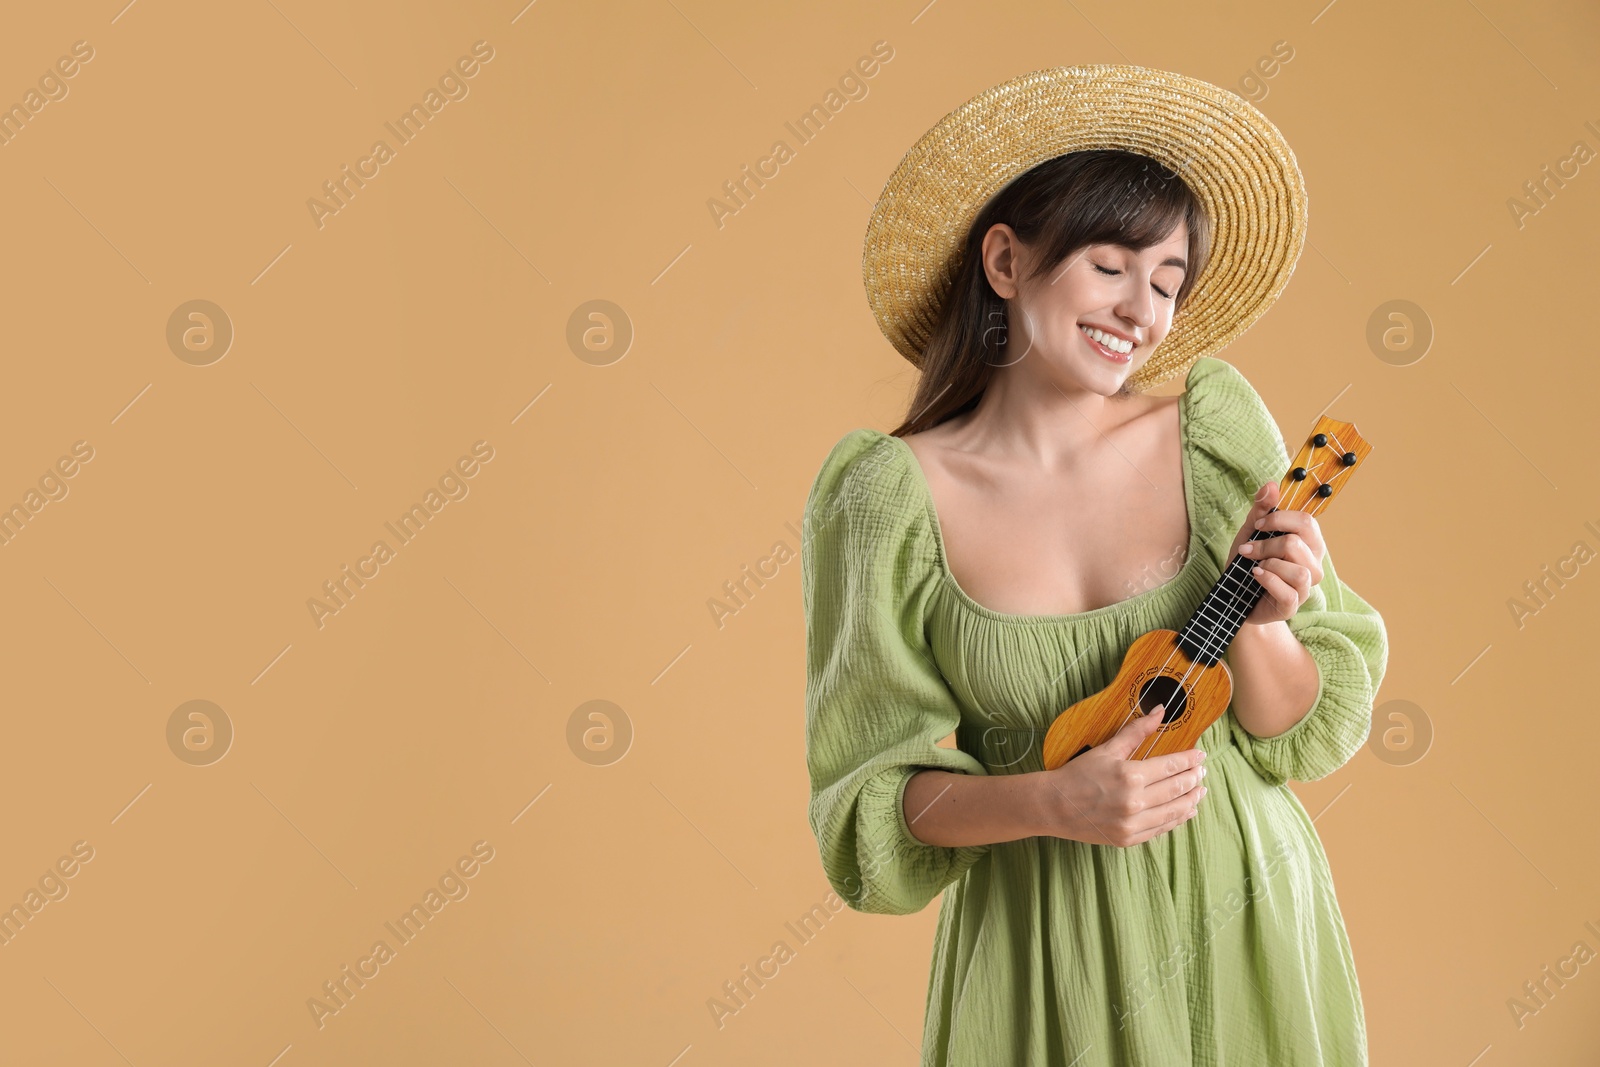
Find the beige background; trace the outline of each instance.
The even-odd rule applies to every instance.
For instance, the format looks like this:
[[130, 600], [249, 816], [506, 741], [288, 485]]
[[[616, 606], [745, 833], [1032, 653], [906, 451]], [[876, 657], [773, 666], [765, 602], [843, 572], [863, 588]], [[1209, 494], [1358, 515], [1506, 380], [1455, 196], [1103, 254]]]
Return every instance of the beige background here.
[[[860, 237], [880, 185], [918, 134], [977, 90], [1038, 66], [1124, 61], [1180, 71], [1249, 93], [1284, 131], [1307, 173], [1311, 242], [1282, 301], [1223, 357], [1251, 378], [1292, 440], [1329, 404], [1376, 445], [1370, 470], [1323, 525], [1344, 576], [1385, 614], [1393, 653], [1381, 696], [1434, 734], [1420, 760], [1380, 706], [1379, 742], [1330, 779], [1293, 787], [1318, 821], [1355, 947], [1375, 1064], [1590, 1064], [1600, 1046], [1600, 963], [1589, 963], [1519, 1028], [1506, 1004], [1600, 928], [1589, 683], [1600, 581], [1586, 565], [1519, 628], [1507, 603], [1582, 542], [1600, 549], [1600, 480], [1594, 472], [1596, 164], [1590, 162], [1519, 226], [1506, 205], [1547, 164], [1600, 149], [1600, 86], [1593, 5], [1461, 2], [1208, 5], [729, 3], [212, 4], [109, 0], [8, 10], [0, 45], [0, 102], [19, 102], [78, 40], [94, 53], [0, 150], [0, 192], [10, 206], [0, 280], [7, 357], [0, 423], [0, 504], [20, 503], [79, 440], [94, 454], [0, 551], [6, 680], [0, 905], [63, 886], [0, 949], [1, 1061], [22, 1064], [576, 1064], [915, 1063], [935, 908], [903, 919], [841, 912], [808, 944], [784, 928], [828, 894], [807, 823], [799, 566], [794, 558], [720, 629], [707, 603], [794, 534], [821, 458], [848, 429], [897, 423], [912, 373], [876, 331], [860, 287]], [[481, 40], [494, 57], [320, 229], [306, 205]], [[494, 451], [450, 502], [320, 629], [306, 607], [481, 441]], [[494, 853], [419, 933], [319, 1027], [308, 1005], [478, 843]], [[213, 701], [236, 732], [223, 759], [195, 766], [168, 746], [168, 720], [188, 700]], [[623, 759], [594, 766], [569, 741], [569, 720], [587, 700], [613, 701], [634, 732]], [[811, 144], [785, 130], [880, 40], [894, 55]], [[1370, 317], [1389, 300], [1414, 301], [1436, 333], [1428, 350], [1379, 359], [1365, 340]], [[222, 308], [236, 336], [184, 362], [166, 342], [173, 312], [202, 298]], [[783, 938], [797, 956], [721, 1029], [706, 1003]], [[796, 156], [720, 229], [706, 204], [782, 138]], [[616, 304], [632, 342], [579, 359], [568, 322], [593, 299]], [[45, 875], [80, 840], [94, 855], [57, 883]], [[1294, 52], [1269, 78], [1245, 79], [1280, 40]]]

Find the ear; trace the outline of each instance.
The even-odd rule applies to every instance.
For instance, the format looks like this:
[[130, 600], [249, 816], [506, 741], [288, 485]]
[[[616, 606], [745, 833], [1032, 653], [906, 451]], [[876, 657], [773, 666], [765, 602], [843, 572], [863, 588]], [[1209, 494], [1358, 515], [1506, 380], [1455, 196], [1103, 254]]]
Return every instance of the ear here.
[[1020, 239], [1008, 224], [996, 223], [985, 233], [981, 247], [982, 266], [990, 285], [1002, 299], [1013, 299], [1017, 296], [1027, 262], [1027, 251]]

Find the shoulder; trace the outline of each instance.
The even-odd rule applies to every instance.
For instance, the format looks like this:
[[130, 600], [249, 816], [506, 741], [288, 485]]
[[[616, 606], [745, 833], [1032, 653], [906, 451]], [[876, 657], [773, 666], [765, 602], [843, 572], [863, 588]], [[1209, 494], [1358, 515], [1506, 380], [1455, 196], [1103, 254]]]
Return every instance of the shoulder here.
[[1186, 411], [1187, 435], [1192, 446], [1215, 463], [1250, 480], [1258, 482], [1281, 477], [1288, 460], [1281, 431], [1262, 397], [1236, 367], [1218, 357], [1203, 357], [1190, 368], [1182, 401]]
[[808, 498], [807, 513], [823, 510], [834, 511], [852, 504], [888, 508], [909, 499], [912, 485], [906, 454], [908, 446], [890, 435], [873, 429], [861, 428], [848, 432], [831, 447], [814, 479]]
[[1192, 366], [1187, 377], [1184, 399], [1189, 408], [1191, 438], [1197, 441], [1237, 435], [1236, 430], [1258, 435], [1269, 428], [1276, 433], [1276, 425], [1265, 402], [1245, 376], [1233, 365], [1217, 357], [1203, 357]]
[[880, 431], [863, 428], [850, 431], [834, 444], [823, 461], [809, 492], [803, 522], [803, 541], [808, 544], [820, 538], [853, 550], [890, 551], [911, 537], [922, 538], [928, 522], [917, 473], [910, 465], [909, 448], [903, 441]]

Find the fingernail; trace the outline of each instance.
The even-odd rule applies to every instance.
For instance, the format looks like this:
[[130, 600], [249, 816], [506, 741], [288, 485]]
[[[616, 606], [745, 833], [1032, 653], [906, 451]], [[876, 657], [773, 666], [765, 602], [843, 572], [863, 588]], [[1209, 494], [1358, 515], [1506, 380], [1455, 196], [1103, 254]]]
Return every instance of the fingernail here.
[[1200, 776], [1203, 780], [1207, 773], [1207, 768], [1202, 764], [1200, 768]]

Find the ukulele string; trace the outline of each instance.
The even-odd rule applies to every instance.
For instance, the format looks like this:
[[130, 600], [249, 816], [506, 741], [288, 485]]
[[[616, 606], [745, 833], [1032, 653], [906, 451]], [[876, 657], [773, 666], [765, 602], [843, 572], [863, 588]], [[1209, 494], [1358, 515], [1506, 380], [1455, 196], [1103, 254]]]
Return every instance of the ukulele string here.
[[[1222, 587], [1235, 596], [1246, 590], [1242, 583], [1234, 585], [1238, 578], [1236, 564], [1244, 557], [1236, 555], [1225, 568], [1219, 583]], [[1163, 673], [1180, 649], [1176, 645], [1157, 670], [1158, 674]], [[1189, 674], [1198, 663], [1197, 659], [1179, 680], [1180, 687], [1188, 678]], [[1254, 531], [1248, 540], [1255, 541], [1262, 538], [1263, 531]], [[1123, 722], [1119, 725], [1119, 729], [1131, 719], [1136, 707], [1129, 711]], [[1231, 616], [1223, 616], [1221, 621], [1231, 623], [1237, 620], [1238, 614]], [[1211, 646], [1208, 640], [1200, 650], [1201, 654], [1211, 651]], [[1166, 726], [1165, 720], [1160, 729], [1164, 730]]]
[[[1192, 662], [1189, 668], [1185, 673], [1178, 681], [1180, 687], [1186, 683], [1190, 674], [1195, 672], [1197, 668], [1201, 674], [1210, 666], [1197, 660]], [[1158, 727], [1155, 733], [1150, 736], [1150, 751], [1153, 751], [1161, 736], [1169, 727], [1168, 723], [1165, 719]], [[1237, 594], [1244, 591], [1245, 587], [1241, 585], [1237, 588], [1230, 587], [1234, 581], [1236, 576], [1231, 573], [1225, 573], [1223, 577], [1223, 585], [1230, 588], [1230, 592]], [[1308, 509], [1303, 509], [1314, 517], [1326, 504], [1331, 498], [1330, 497], [1323, 498], [1316, 502]], [[1245, 613], [1245, 609], [1239, 609], [1237, 607], [1232, 615], [1225, 617], [1225, 621], [1232, 625], [1239, 622]], [[1335, 472], [1333, 476], [1328, 479], [1328, 484], [1330, 484], [1341, 474], [1346, 472], [1349, 468], [1345, 468]], [[1213, 645], [1208, 641], [1202, 648], [1202, 653], [1207, 653], [1212, 651]], [[1170, 661], [1173, 655], [1177, 653], [1175, 648], [1173, 653], [1169, 653], [1168, 659], [1162, 665], [1160, 669], [1164, 669]], [[1229, 572], [1233, 569], [1232, 564], [1243, 558], [1241, 555], [1230, 561]], [[1136, 749], [1134, 754], [1129, 758], [1147, 758], [1138, 755], [1138, 749]], [[1254, 541], [1258, 539], [1258, 535], [1262, 532], [1257, 530], [1257, 534], [1253, 534], [1250, 540]], [[1220, 635], [1217, 635], [1217, 645], [1221, 645]], [[1312, 473], [1318, 468], [1311, 468]], [[1249, 574], [1248, 568], [1244, 573]], [[1139, 748], [1145, 747], [1142, 743]], [[1260, 585], [1259, 580], [1256, 584]], [[1124, 723], [1128, 720], [1125, 718]], [[1131, 711], [1129, 717], [1131, 719]], [[1292, 508], [1289, 510], [1296, 510]]]
[[[1175, 693], [1186, 688], [1192, 674], [1196, 685], [1205, 671], [1215, 664], [1205, 664], [1203, 657], [1215, 651], [1220, 655], [1222, 640], [1219, 628], [1207, 637], [1200, 650], [1200, 657], [1193, 660], [1183, 675], [1178, 678]], [[1248, 567], [1241, 570], [1236, 565], [1239, 560], [1246, 558], [1237, 554], [1222, 578], [1221, 586], [1236, 597], [1248, 590], [1243, 583], [1245, 575], [1255, 580]], [[1149, 745], [1141, 744], [1130, 757], [1134, 759], [1148, 758], [1148, 754], [1140, 755], [1141, 748], [1153, 752], [1163, 735], [1170, 727], [1165, 719], [1147, 739]], [[1230, 629], [1237, 630], [1237, 624], [1246, 611], [1240, 602], [1219, 619]], [[1162, 673], [1180, 649], [1175, 646], [1157, 672]], [[1253, 535], [1251, 541], [1263, 539]]]
[[[1234, 595], [1247, 591], [1243, 583], [1243, 575], [1250, 575], [1251, 579], [1255, 580], [1248, 567], [1238, 574], [1234, 574], [1232, 563], [1245, 558], [1241, 555], [1230, 563], [1229, 572], [1223, 576], [1223, 584]], [[1183, 676], [1178, 679], [1178, 684], [1181, 688], [1188, 682], [1189, 676], [1197, 671], [1201, 674], [1212, 665], [1195, 659]], [[1243, 616], [1250, 610], [1237, 605], [1231, 613], [1222, 619], [1236, 632]], [[1169, 727], [1169, 723], [1165, 719], [1150, 737], [1149, 750], [1153, 752], [1161, 737]], [[1211, 653], [1214, 649], [1220, 654], [1222, 643], [1220, 633], [1213, 635], [1215, 643], [1209, 640], [1201, 647], [1202, 654]], [[1312, 504], [1310, 508], [1305, 510], [1314, 517], [1326, 504], [1328, 498], [1324, 498]], [[1250, 538], [1251, 541], [1266, 539], [1258, 536], [1262, 531], [1259, 531]], [[1177, 650], [1175, 649], [1163, 664], [1163, 670]], [[1149, 758], [1146, 756], [1139, 756], [1137, 748], [1132, 758]], [[1255, 562], [1246, 560], [1247, 564]], [[1233, 585], [1237, 580], [1238, 586]], [[1139, 748], [1145, 747], [1142, 743]], [[1196, 677], [1196, 683], [1200, 678]], [[1261, 584], [1258, 580], [1257, 585]]]
[[[1225, 569], [1221, 581], [1222, 585], [1235, 595], [1245, 590], [1242, 583], [1235, 589], [1231, 584], [1235, 578], [1233, 565], [1243, 558], [1242, 555], [1236, 555]], [[1198, 666], [1202, 674], [1207, 665], [1194, 661], [1179, 680], [1178, 684], [1181, 688]], [[1168, 723], [1164, 720], [1151, 737], [1151, 750], [1168, 728]], [[1331, 493], [1329, 497], [1323, 498], [1310, 508], [1308, 513], [1314, 516], [1322, 509], [1331, 498]], [[1163, 673], [1179, 649], [1175, 646], [1166, 659], [1157, 670], [1157, 675]], [[1339, 476], [1348, 472], [1354, 467], [1343, 467], [1337, 471], [1328, 479], [1326, 484], [1332, 484]], [[1225, 621], [1231, 623], [1238, 622], [1245, 612], [1236, 608], [1233, 615], [1225, 617]], [[1138, 709], [1137, 703], [1129, 711], [1117, 728], [1120, 730], [1133, 716]], [[1346, 450], [1334, 434], [1329, 435], [1341, 455]], [[1265, 531], [1255, 531], [1248, 540], [1253, 541], [1262, 540], [1261, 534]], [[1202, 645], [1201, 653], [1210, 652], [1212, 647], [1209, 641]], [[1318, 447], [1312, 443], [1311, 453], [1307, 457], [1308, 464]], [[1308, 473], [1314, 473], [1321, 467], [1320, 463], [1309, 468]], [[1129, 758], [1145, 758], [1137, 755], [1138, 748]], [[1291, 499], [1295, 488], [1291, 487]], [[1297, 510], [1292, 507], [1288, 510]], [[1279, 507], [1272, 510], [1281, 510]], [[1142, 743], [1139, 748], [1143, 748]], [[1220, 646], [1220, 637], [1218, 642]]]
[[[1242, 556], [1236, 555], [1224, 570], [1219, 585], [1235, 597], [1246, 589], [1239, 580], [1238, 569], [1236, 565]], [[1190, 665], [1183, 676], [1178, 679], [1178, 689], [1182, 688], [1188, 680], [1189, 676], [1198, 666], [1202, 672], [1205, 668], [1197, 658]], [[1157, 677], [1163, 675], [1171, 661], [1181, 649], [1176, 643], [1168, 656], [1156, 670]], [[1152, 747], [1168, 727], [1165, 719], [1155, 733], [1151, 735]], [[1128, 711], [1118, 730], [1131, 720], [1138, 708], [1137, 704]], [[1213, 649], [1209, 638], [1198, 651], [1203, 655]], [[1239, 617], [1235, 614], [1231, 616], [1224, 615], [1221, 621], [1231, 624]], [[1251, 535], [1251, 541], [1259, 539], [1260, 530]], [[1141, 759], [1136, 749], [1130, 758]]]
[[[1301, 506], [1291, 506], [1288, 510], [1304, 510], [1308, 514], [1314, 517], [1324, 508], [1331, 499], [1332, 493], [1316, 501], [1308, 508]], [[1237, 632], [1238, 627], [1232, 624], [1240, 623], [1243, 617], [1249, 609], [1236, 608], [1231, 615], [1225, 616], [1224, 620]], [[1341, 466], [1325, 482], [1319, 483], [1331, 485], [1342, 475], [1347, 473], [1352, 468]], [[1335, 447], [1336, 454], [1343, 455], [1346, 451], [1338, 439], [1336, 434], [1331, 433], [1327, 435], [1331, 439]], [[1248, 540], [1252, 542], [1267, 539], [1263, 531], [1256, 531]], [[1316, 474], [1323, 464], [1319, 463], [1307, 470], [1308, 475]], [[1180, 685], [1187, 680], [1189, 674], [1194, 668], [1196, 664], [1192, 663], [1190, 668], [1179, 681]], [[1233, 575], [1225, 574], [1223, 578], [1224, 585], [1233, 580]], [[1201, 650], [1206, 653], [1212, 649], [1208, 642]], [[1241, 583], [1241, 588], [1229, 590], [1236, 594], [1245, 590]], [[1232, 563], [1245, 557], [1237, 555], [1234, 561], [1230, 561], [1230, 570]], [[1313, 455], [1318, 446], [1313, 444], [1311, 451]], [[1168, 660], [1162, 664], [1163, 669], [1172, 657], [1170, 653]], [[1165, 730], [1167, 725], [1165, 720], [1161, 726], [1161, 730]], [[1291, 486], [1291, 499], [1294, 490]], [[1253, 564], [1259, 561], [1247, 561]], [[1201, 666], [1202, 672], [1207, 667]], [[1257, 580], [1256, 585], [1262, 584]], [[1274, 511], [1281, 510], [1274, 507]], [[1250, 572], [1247, 567], [1246, 573]], [[1308, 454], [1308, 463], [1310, 458]]]
[[[1235, 577], [1232, 573], [1234, 563], [1245, 557], [1241, 555], [1236, 555], [1223, 575], [1222, 584], [1230, 593], [1237, 594], [1245, 591], [1246, 587], [1242, 585], [1242, 578], [1237, 588], [1232, 587]], [[1188, 681], [1190, 674], [1195, 673], [1197, 668], [1201, 675], [1210, 665], [1195, 659], [1178, 682], [1178, 687], [1183, 688]], [[1314, 517], [1318, 512], [1324, 508], [1331, 499], [1331, 494], [1313, 503], [1309, 509], [1292, 506], [1288, 510], [1305, 510]], [[1236, 630], [1235, 624], [1240, 622], [1249, 609], [1235, 607], [1232, 613], [1224, 617], [1224, 621], [1232, 628]], [[1155, 732], [1147, 739], [1150, 743], [1149, 748], [1153, 752], [1161, 737], [1169, 727], [1169, 723], [1164, 719]], [[1332, 484], [1342, 475], [1353, 469], [1353, 465], [1337, 469], [1323, 484]], [[1158, 670], [1158, 674], [1163, 672], [1179, 649], [1175, 647]], [[1345, 450], [1335, 434], [1328, 434], [1341, 456]], [[1209, 640], [1203, 644], [1201, 651], [1203, 655], [1213, 650], [1213, 643]], [[1138, 749], [1146, 747], [1142, 743], [1129, 758], [1140, 759], [1147, 758], [1138, 755]], [[1264, 539], [1258, 536], [1266, 531], [1256, 531], [1248, 540], [1253, 541]], [[1320, 469], [1321, 463], [1308, 468], [1308, 474], [1313, 474]], [[1220, 633], [1213, 635], [1216, 639], [1217, 650], [1219, 655], [1221, 642]], [[1132, 715], [1132, 709], [1117, 729], [1128, 722]], [[1313, 444], [1312, 449], [1313, 455], [1318, 446]], [[1291, 488], [1291, 498], [1293, 493], [1293, 488]], [[1247, 569], [1244, 574], [1250, 574]], [[1272, 510], [1281, 510], [1276, 507]]]

